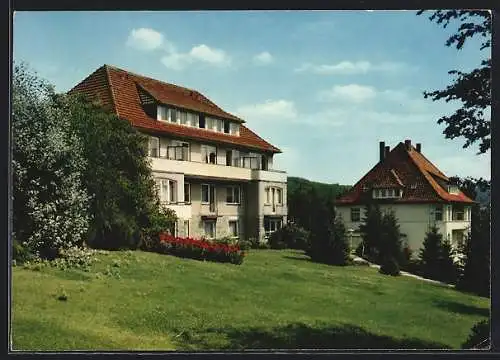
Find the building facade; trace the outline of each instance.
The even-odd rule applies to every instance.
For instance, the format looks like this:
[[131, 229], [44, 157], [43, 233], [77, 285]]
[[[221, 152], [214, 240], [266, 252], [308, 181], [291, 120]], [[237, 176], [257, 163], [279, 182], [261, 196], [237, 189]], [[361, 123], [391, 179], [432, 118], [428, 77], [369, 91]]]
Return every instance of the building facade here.
[[287, 174], [283, 171], [275, 170], [273, 166], [274, 156], [282, 152], [264, 140], [245, 126], [245, 121], [223, 110], [197, 91], [138, 75], [105, 64], [69, 91], [84, 93], [121, 118], [130, 121], [136, 129], [148, 136], [148, 152], [161, 203], [175, 211], [179, 219], [175, 231], [180, 236], [219, 238], [227, 236], [242, 239], [256, 238], [262, 241], [272, 232], [280, 228], [287, 221]]
[[459, 190], [457, 186], [422, 154], [421, 144], [412, 145], [410, 139], [400, 143], [391, 150], [383, 141], [379, 143], [379, 162], [364, 176], [346, 194], [336, 201], [336, 210], [345, 222], [353, 248], [361, 242], [361, 236], [359, 229], [365, 214], [365, 206], [369, 203], [378, 203], [382, 212], [393, 211], [397, 217], [404, 243], [413, 251], [413, 255], [417, 256], [419, 250], [422, 246], [426, 233], [431, 226], [436, 226], [445, 239], [449, 240], [453, 247], [462, 243], [465, 237], [470, 230], [471, 212], [471, 206], [474, 202]]

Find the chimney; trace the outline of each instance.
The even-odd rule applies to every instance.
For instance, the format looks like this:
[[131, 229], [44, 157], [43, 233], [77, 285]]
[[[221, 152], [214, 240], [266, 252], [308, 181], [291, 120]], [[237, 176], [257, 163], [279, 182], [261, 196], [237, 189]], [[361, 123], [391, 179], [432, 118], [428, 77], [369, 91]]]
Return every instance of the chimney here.
[[379, 144], [379, 160], [380, 162], [384, 160], [385, 156], [385, 143], [384, 141], [380, 141]]
[[388, 155], [390, 151], [390, 147], [389, 146], [385, 146], [385, 151], [384, 158], [387, 158], [387, 154]]
[[421, 143], [417, 143], [416, 146], [416, 151], [420, 153], [421, 153]]
[[406, 149], [408, 152], [411, 148], [411, 141], [412, 140], [408, 139], [404, 141]]

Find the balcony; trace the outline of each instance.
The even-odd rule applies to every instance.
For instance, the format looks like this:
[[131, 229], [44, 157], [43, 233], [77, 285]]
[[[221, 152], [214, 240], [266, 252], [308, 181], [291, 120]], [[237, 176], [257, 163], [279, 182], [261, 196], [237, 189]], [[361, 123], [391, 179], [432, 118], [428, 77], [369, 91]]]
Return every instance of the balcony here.
[[268, 215], [283, 216], [287, 214], [287, 209], [285, 205], [281, 204], [264, 204], [263, 213], [263, 215]]
[[165, 207], [174, 210], [178, 218], [183, 219], [190, 219], [191, 217], [191, 206], [190, 204], [178, 203], [169, 203], [171, 204], [166, 203], [162, 203]]
[[247, 181], [254, 180], [280, 182], [286, 182], [287, 178], [286, 172], [282, 171], [253, 169], [245, 167], [231, 166], [179, 160], [165, 158], [151, 157], [151, 163], [153, 171], [164, 171], [182, 173], [187, 176], [206, 178], [212, 178], [238, 180]]

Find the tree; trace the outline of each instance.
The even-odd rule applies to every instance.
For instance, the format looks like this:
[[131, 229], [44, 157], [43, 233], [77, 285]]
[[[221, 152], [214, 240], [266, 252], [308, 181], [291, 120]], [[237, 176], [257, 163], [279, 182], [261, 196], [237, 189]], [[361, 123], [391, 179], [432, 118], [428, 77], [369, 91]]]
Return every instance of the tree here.
[[359, 227], [364, 247], [364, 254], [370, 261], [379, 262], [380, 249], [382, 229], [382, 214], [379, 206], [375, 203], [368, 203], [365, 209], [364, 219], [362, 219], [362, 223]]
[[64, 99], [58, 100], [52, 86], [30, 71], [26, 65], [22, 63], [14, 66], [12, 99], [13, 205], [13, 238], [38, 256], [48, 258], [56, 257], [59, 250], [83, 244], [89, 221], [88, 210], [89, 197], [82, 181], [82, 177], [86, 164], [82, 142], [71, 126], [70, 104]]
[[423, 245], [423, 247], [420, 251], [421, 269], [423, 276], [432, 279], [449, 283], [455, 283], [457, 279], [457, 267], [453, 260], [451, 243], [447, 240], [443, 240], [443, 236], [439, 232], [437, 226], [432, 226], [426, 234]]
[[[318, 200], [313, 211], [312, 226], [310, 237], [310, 246], [307, 253], [313, 261], [334, 265], [346, 265], [349, 258], [349, 245], [347, 239], [346, 228], [341, 218], [331, 214], [331, 211], [325, 201]], [[317, 196], [315, 191], [312, 191], [313, 196]]]
[[[491, 46], [491, 31], [492, 25], [490, 12], [486, 10], [437, 10], [428, 18], [445, 28], [454, 21], [458, 21], [460, 25], [456, 33], [450, 36], [446, 42], [446, 46], [455, 46], [457, 50], [461, 49], [467, 40], [478, 36], [483, 39], [480, 46], [480, 50], [488, 50], [487, 56], [480, 62], [480, 66], [467, 73], [453, 69], [447, 73], [454, 76], [453, 82], [443, 90], [437, 90], [423, 93], [425, 98], [430, 98], [434, 101], [443, 100], [447, 102], [454, 100], [462, 101], [462, 106], [451, 115], [438, 118], [438, 124], [445, 123], [446, 127], [443, 132], [446, 138], [453, 139], [459, 137], [465, 137], [464, 149], [479, 141], [479, 153], [485, 153], [490, 149], [491, 135], [490, 129], [491, 121], [490, 109], [491, 105], [491, 55], [489, 50]], [[425, 10], [421, 10], [416, 15], [421, 15]]]
[[105, 110], [98, 104], [90, 101], [80, 94], [70, 95], [71, 103], [72, 125], [82, 140], [84, 153], [87, 160], [83, 180], [85, 185], [92, 197], [90, 204], [90, 211], [94, 215], [88, 236], [88, 242], [93, 247], [109, 249], [130, 248], [138, 248], [144, 236], [155, 236], [151, 232], [153, 227], [157, 233], [159, 227], [170, 228], [176, 220], [175, 212], [168, 210], [161, 210], [149, 161], [146, 155], [147, 138], [136, 130], [130, 123]]
[[457, 286], [458, 289], [475, 293], [481, 296], [488, 297], [490, 292], [490, 207], [480, 209], [478, 205], [472, 207], [471, 216], [471, 230], [465, 242], [465, 262], [463, 272], [458, 281]]
[[395, 215], [393, 211], [388, 211], [383, 215], [381, 225], [381, 238], [378, 247], [379, 252], [380, 256], [384, 259], [388, 259], [393, 258], [400, 265], [405, 261], [403, 252], [402, 247], [401, 235], [400, 228]]

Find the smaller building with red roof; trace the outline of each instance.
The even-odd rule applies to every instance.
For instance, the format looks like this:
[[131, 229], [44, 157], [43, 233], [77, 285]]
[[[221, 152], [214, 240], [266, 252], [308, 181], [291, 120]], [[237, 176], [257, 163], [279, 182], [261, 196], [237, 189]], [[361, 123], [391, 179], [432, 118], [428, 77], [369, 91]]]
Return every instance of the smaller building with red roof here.
[[414, 256], [418, 256], [418, 251], [422, 246], [426, 233], [431, 226], [436, 226], [445, 239], [449, 240], [454, 247], [462, 242], [470, 228], [471, 205], [475, 202], [466, 196], [452, 181], [423, 155], [421, 144], [412, 145], [411, 140], [406, 140], [397, 145], [391, 150], [383, 141], [379, 143], [379, 162], [367, 173], [344, 195], [336, 201], [337, 212], [341, 215], [351, 236], [352, 246], [356, 246], [361, 240], [359, 227], [364, 217], [364, 208], [369, 203], [377, 203], [383, 211], [393, 211], [398, 220], [404, 241], [413, 252]]

